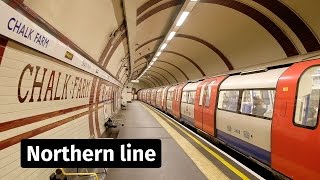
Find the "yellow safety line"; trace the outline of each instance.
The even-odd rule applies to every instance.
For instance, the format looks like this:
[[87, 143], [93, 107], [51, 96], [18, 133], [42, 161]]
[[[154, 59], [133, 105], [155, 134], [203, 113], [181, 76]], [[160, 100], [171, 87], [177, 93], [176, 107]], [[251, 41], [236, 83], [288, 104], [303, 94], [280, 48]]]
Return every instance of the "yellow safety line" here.
[[63, 168], [60, 168], [60, 169], [65, 176], [94, 176], [96, 180], [99, 180], [97, 173], [66, 173]]
[[[189, 137], [195, 142], [208, 152], [217, 159], [223, 164], [227, 167], [233, 172], [239, 176], [241, 178], [246, 180], [250, 179], [247, 176], [237, 169], [223, 158], [201, 142], [185, 130], [172, 121], [165, 117], [168, 120], [165, 122], [168, 122], [173, 125], [184, 133]], [[147, 108], [144, 104], [145, 108]], [[173, 136], [172, 136], [173, 138], [175, 137]]]

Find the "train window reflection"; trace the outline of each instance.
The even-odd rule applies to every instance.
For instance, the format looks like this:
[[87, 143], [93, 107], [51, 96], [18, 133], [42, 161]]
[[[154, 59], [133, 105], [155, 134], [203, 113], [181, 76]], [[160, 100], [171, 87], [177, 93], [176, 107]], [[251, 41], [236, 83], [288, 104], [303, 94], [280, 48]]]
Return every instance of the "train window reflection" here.
[[200, 93], [199, 106], [202, 106], [203, 103], [202, 103], [204, 95], [204, 90], [208, 83], [209, 82], [206, 82], [202, 85]]
[[194, 101], [196, 92], [194, 91], [190, 91], [189, 94], [188, 103], [190, 104], [194, 104]]
[[240, 111], [241, 113], [254, 115], [260, 117], [272, 118], [273, 114], [275, 90], [244, 90], [242, 95], [242, 99]]
[[168, 100], [172, 101], [173, 99], [173, 91], [169, 91], [167, 95], [167, 100]]
[[315, 127], [317, 123], [318, 119], [319, 100], [320, 96], [320, 69], [318, 65], [317, 67], [313, 67], [304, 72], [300, 79], [298, 87], [298, 92], [296, 104], [295, 116], [294, 123], [301, 126], [311, 128]]
[[210, 103], [211, 95], [211, 91], [213, 84], [214, 86], [215, 81], [214, 79], [211, 83], [206, 86], [205, 93], [205, 106], [208, 107], [209, 107]]
[[187, 103], [189, 93], [188, 92], [184, 92], [183, 91], [182, 96], [181, 102], [186, 103]]
[[238, 108], [239, 92], [238, 90], [222, 90], [224, 91], [220, 91], [219, 98], [218, 108], [230, 111], [236, 112]]

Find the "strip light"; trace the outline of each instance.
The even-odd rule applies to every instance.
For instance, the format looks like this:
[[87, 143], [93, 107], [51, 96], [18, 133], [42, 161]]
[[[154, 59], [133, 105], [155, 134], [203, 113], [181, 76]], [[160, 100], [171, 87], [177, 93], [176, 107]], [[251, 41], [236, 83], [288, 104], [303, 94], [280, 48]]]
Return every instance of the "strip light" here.
[[166, 48], [167, 44], [168, 43], [164, 43], [161, 47], [160, 49], [162, 50]]
[[189, 12], [183, 12], [176, 24], [176, 26], [181, 26], [189, 14]]
[[167, 39], [168, 41], [173, 40], [171, 39], [175, 36], [176, 32], [171, 32], [168, 37]]
[[159, 51], [156, 55], [157, 57], [160, 56], [161, 52]]

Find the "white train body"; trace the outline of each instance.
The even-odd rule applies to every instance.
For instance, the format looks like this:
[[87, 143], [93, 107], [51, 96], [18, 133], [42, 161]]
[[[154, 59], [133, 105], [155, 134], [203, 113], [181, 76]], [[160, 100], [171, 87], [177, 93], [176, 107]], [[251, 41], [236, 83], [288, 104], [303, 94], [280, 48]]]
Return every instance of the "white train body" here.
[[190, 83], [186, 85], [183, 89], [181, 103], [181, 119], [185, 122], [193, 126], [194, 126], [194, 103], [196, 91], [197, 88], [200, 83], [201, 82], [198, 82], [194, 83]]
[[[275, 90], [278, 79], [287, 68], [279, 68], [281, 69], [270, 70], [266, 72], [244, 75], [239, 75], [228, 77], [221, 85], [219, 91], [218, 109], [217, 110], [216, 115], [217, 137], [243, 153], [248, 154], [270, 165], [271, 157], [270, 149], [271, 139], [271, 126], [274, 100]], [[241, 104], [232, 102], [238, 102], [239, 97], [241, 100]], [[266, 79], [267, 76], [268, 81], [261, 81], [262, 79]]]
[[167, 108], [166, 112], [170, 114], [172, 114], [173, 100], [174, 96], [173, 98], [174, 90], [176, 86], [173, 86], [168, 89], [167, 98], [167, 102], [166, 106]]

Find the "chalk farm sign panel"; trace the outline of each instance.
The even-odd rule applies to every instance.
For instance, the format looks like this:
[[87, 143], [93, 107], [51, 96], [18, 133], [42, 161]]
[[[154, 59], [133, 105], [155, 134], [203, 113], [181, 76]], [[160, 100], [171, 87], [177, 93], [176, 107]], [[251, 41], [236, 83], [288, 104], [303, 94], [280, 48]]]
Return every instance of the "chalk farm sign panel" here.
[[2, 1], [0, 1], [0, 13], [1, 17], [0, 26], [0, 34], [23, 44], [66, 63], [90, 73], [110, 82], [122, 88], [122, 84], [105, 71], [94, 64], [76, 52], [74, 51], [47, 32], [19, 13]]

